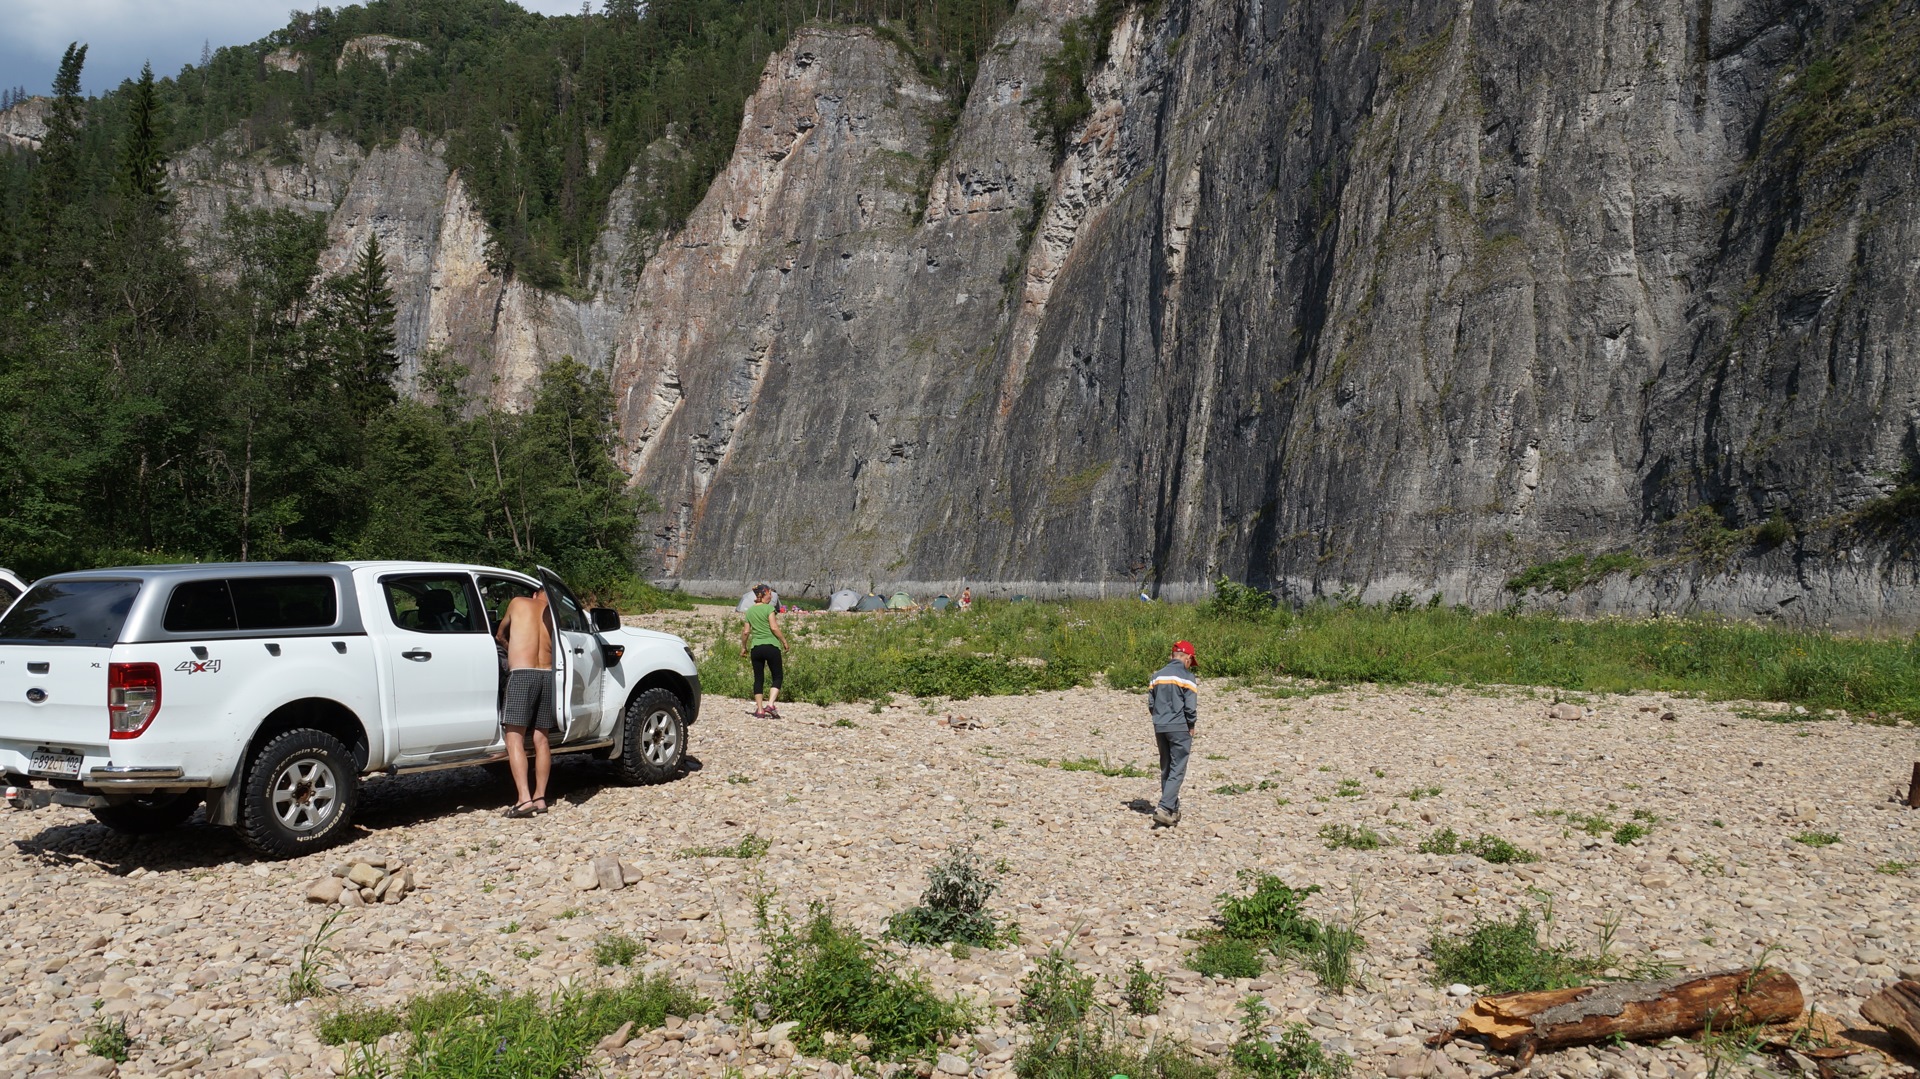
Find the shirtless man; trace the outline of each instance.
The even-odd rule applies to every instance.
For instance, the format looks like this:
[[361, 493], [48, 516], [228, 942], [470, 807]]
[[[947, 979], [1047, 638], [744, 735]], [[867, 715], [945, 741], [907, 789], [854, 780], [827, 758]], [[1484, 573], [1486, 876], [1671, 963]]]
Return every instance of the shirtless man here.
[[[529, 596], [511, 599], [503, 613], [495, 637], [507, 647], [509, 673], [503, 715], [503, 724], [509, 766], [515, 783], [517, 802], [505, 812], [508, 817], [524, 818], [548, 811], [545, 792], [552, 764], [548, 732], [558, 728], [554, 697], [553, 646], [548, 623], [548, 597], [544, 588]], [[535, 752], [533, 786], [529, 791], [525, 741], [530, 728]]]

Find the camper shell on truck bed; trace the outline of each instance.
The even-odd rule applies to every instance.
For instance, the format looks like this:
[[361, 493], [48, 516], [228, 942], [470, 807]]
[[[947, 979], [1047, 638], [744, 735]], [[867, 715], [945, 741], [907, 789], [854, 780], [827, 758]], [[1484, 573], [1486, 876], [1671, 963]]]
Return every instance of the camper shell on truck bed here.
[[674, 635], [622, 627], [616, 611], [585, 608], [559, 578], [544, 568], [536, 575], [478, 565], [410, 562], [208, 564], [130, 567], [62, 574], [40, 580], [0, 619], [0, 764], [9, 804], [26, 810], [56, 803], [85, 807], [116, 830], [147, 833], [180, 824], [205, 800], [211, 822], [236, 826], [250, 846], [269, 856], [289, 856], [329, 845], [347, 834], [361, 777], [502, 762], [506, 754], [499, 720], [506, 670], [494, 632], [507, 602], [545, 587], [554, 646], [555, 753], [586, 752], [614, 761], [628, 780], [657, 783], [678, 774], [702, 692], [691, 650]]

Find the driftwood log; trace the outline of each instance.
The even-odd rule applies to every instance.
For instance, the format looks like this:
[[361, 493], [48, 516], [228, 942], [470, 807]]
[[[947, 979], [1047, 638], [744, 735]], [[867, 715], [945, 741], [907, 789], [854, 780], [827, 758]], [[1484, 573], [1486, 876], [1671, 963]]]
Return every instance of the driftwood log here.
[[1916, 1053], [1920, 1053], [1920, 981], [1898, 981], [1861, 1005], [1860, 1013], [1863, 1018], [1883, 1028]]
[[1615, 1039], [1648, 1040], [1695, 1032], [1704, 1028], [1774, 1023], [1799, 1017], [1804, 1007], [1803, 995], [1791, 975], [1765, 967], [1668, 978], [1482, 997], [1459, 1020], [1459, 1028], [1430, 1040], [1435, 1047], [1460, 1036], [1483, 1036], [1492, 1050], [1516, 1053], [1516, 1067], [1524, 1067], [1536, 1053]]

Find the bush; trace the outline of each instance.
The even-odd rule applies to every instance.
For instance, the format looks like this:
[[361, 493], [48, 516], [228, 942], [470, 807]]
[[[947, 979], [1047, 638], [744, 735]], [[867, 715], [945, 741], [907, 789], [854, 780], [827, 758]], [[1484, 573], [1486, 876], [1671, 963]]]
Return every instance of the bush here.
[[1263, 970], [1265, 963], [1261, 945], [1249, 940], [1228, 936], [1219, 936], [1205, 941], [1188, 956], [1187, 964], [1189, 968], [1207, 976], [1225, 979], [1257, 977]]
[[1216, 580], [1214, 593], [1202, 605], [1202, 612], [1210, 617], [1249, 620], [1264, 620], [1276, 611], [1277, 599], [1269, 592], [1249, 585], [1238, 583], [1223, 575]]
[[940, 944], [954, 942], [977, 947], [998, 947], [1005, 937], [985, 905], [997, 887], [971, 850], [957, 845], [950, 849], [947, 859], [929, 869], [928, 886], [917, 905], [890, 917], [885, 935], [908, 944]]
[[1302, 905], [1306, 897], [1320, 891], [1317, 885], [1298, 890], [1288, 886], [1275, 876], [1242, 870], [1237, 875], [1240, 881], [1252, 881], [1252, 890], [1248, 895], [1236, 896], [1223, 893], [1218, 899], [1220, 929], [1227, 937], [1270, 944], [1277, 942], [1292, 944], [1307, 943], [1317, 936], [1320, 928], [1318, 923], [1304, 915]]
[[1330, 824], [1320, 828], [1319, 835], [1328, 849], [1350, 849], [1367, 851], [1376, 850], [1388, 845], [1388, 841], [1378, 833], [1365, 826], [1340, 825]]
[[1165, 977], [1147, 969], [1139, 959], [1131, 960], [1126, 970], [1126, 979], [1120, 988], [1123, 1001], [1131, 1013], [1137, 1016], [1145, 1016], [1158, 1013], [1164, 1003], [1165, 989]]
[[1231, 1046], [1230, 1055], [1237, 1072], [1248, 1079], [1343, 1079], [1351, 1073], [1351, 1059], [1344, 1054], [1329, 1054], [1311, 1035], [1310, 1029], [1303, 1023], [1288, 1024], [1276, 1041], [1260, 1037], [1268, 1015], [1266, 1005], [1258, 996], [1247, 998], [1241, 1005], [1241, 1034]]
[[1021, 999], [1016, 1010], [1016, 1018], [1035, 1027], [1046, 1036], [1071, 1030], [1081, 1025], [1090, 1015], [1094, 1006], [1094, 978], [1080, 971], [1076, 962], [1058, 945], [1041, 957], [1034, 971], [1021, 981]]
[[642, 942], [625, 933], [605, 933], [596, 939], [593, 948], [594, 962], [599, 966], [627, 966], [646, 950]]
[[1499, 837], [1485, 833], [1474, 839], [1462, 840], [1452, 828], [1443, 828], [1433, 833], [1417, 847], [1420, 853], [1447, 855], [1462, 853], [1474, 855], [1494, 864], [1516, 864], [1536, 862], [1539, 856]]
[[[931, 1056], [949, 1036], [967, 1030], [973, 1017], [966, 1005], [937, 996], [919, 973], [901, 973], [883, 950], [855, 930], [835, 922], [830, 906], [815, 902], [800, 925], [787, 918], [762, 928], [771, 934], [762, 967], [733, 977], [730, 1000], [741, 1014], [765, 1014], [773, 1020], [797, 1022], [791, 1038], [804, 1053], [843, 1061], [852, 1058], [848, 1038], [864, 1034], [874, 1060], [898, 1060]], [[830, 1045], [825, 1035], [837, 1036]]]
[[1436, 933], [1428, 940], [1435, 966], [1434, 984], [1464, 983], [1496, 994], [1582, 986], [1605, 971], [1609, 964], [1603, 959], [1581, 956], [1570, 948], [1546, 945], [1541, 939], [1542, 923], [1525, 909], [1506, 920], [1477, 919], [1464, 936], [1452, 937]]

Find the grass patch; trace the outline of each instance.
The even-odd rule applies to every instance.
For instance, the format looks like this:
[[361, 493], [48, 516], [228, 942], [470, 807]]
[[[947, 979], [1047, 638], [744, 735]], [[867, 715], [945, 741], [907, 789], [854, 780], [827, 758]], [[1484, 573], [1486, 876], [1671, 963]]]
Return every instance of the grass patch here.
[[1667, 975], [1673, 968], [1650, 957], [1624, 963], [1611, 956], [1611, 940], [1618, 920], [1608, 920], [1601, 929], [1597, 954], [1586, 955], [1569, 945], [1551, 945], [1544, 938], [1554, 922], [1551, 903], [1543, 903], [1541, 915], [1525, 909], [1504, 920], [1478, 917], [1465, 934], [1450, 936], [1436, 931], [1428, 940], [1435, 967], [1433, 982], [1440, 985], [1459, 982], [1496, 994], [1572, 987], [1610, 978], [1655, 978]]
[[864, 1036], [873, 1060], [900, 1060], [930, 1057], [950, 1036], [969, 1030], [973, 1015], [964, 1004], [939, 997], [918, 973], [899, 971], [885, 951], [853, 929], [834, 920], [830, 906], [814, 902], [805, 919], [797, 923], [788, 917], [761, 922], [767, 938], [767, 954], [758, 968], [733, 975], [730, 1001], [741, 1014], [766, 1015], [771, 1022], [796, 1021], [791, 1039], [808, 1056], [827, 1056], [844, 1062], [853, 1056], [852, 1037]]
[[1250, 996], [1241, 1003], [1241, 1033], [1229, 1050], [1235, 1072], [1250, 1079], [1341, 1079], [1351, 1074], [1351, 1059], [1343, 1054], [1330, 1054], [1312, 1036], [1305, 1023], [1290, 1023], [1276, 1038], [1270, 1040], [1261, 1036], [1269, 1016], [1268, 1007], [1259, 996]]
[[321, 1020], [320, 1036], [330, 1045], [354, 1040], [365, 1044], [398, 1030], [406, 1039], [397, 1059], [381, 1060], [366, 1052], [356, 1062], [356, 1072], [371, 1075], [402, 1075], [412, 1079], [556, 1079], [577, 1074], [597, 1041], [630, 1020], [638, 1030], [659, 1026], [668, 1014], [687, 1015], [706, 1008], [706, 1002], [664, 976], [638, 977], [622, 985], [571, 989], [556, 995], [494, 991], [484, 979], [458, 983], [414, 997], [400, 1008], [335, 1012]]
[[1227, 784], [1214, 789], [1212, 793], [1220, 795], [1233, 796], [1245, 793], [1278, 789], [1279, 785], [1271, 780], [1262, 780], [1256, 783]]
[[1187, 958], [1187, 967], [1203, 975], [1223, 979], [1257, 977], [1265, 968], [1265, 952], [1261, 944], [1254, 941], [1228, 936], [1216, 936], [1201, 943]]
[[1367, 851], [1376, 850], [1390, 844], [1387, 839], [1368, 827], [1339, 824], [1328, 824], [1319, 830], [1319, 837], [1329, 849], [1349, 849]]
[[1070, 772], [1089, 772], [1116, 778], [1143, 778], [1154, 774], [1143, 769], [1131, 762], [1115, 765], [1092, 758], [1062, 759], [1057, 761], [1043, 758], [1028, 759], [1026, 763], [1044, 767], [1053, 767]]
[[1402, 793], [1402, 797], [1410, 801], [1416, 802], [1426, 798], [1439, 796], [1442, 792], [1442, 788], [1435, 786], [1417, 787]]
[[678, 858], [730, 858], [748, 860], [756, 859], [766, 854], [771, 848], [770, 840], [749, 832], [735, 844], [728, 846], [700, 846], [684, 848], [678, 852]]
[[[1100, 677], [1116, 688], [1143, 688], [1174, 639], [1192, 639], [1207, 657], [1206, 676], [1265, 684], [1312, 683], [1317, 689], [1358, 683], [1541, 686], [1582, 693], [1662, 692], [1722, 700], [1774, 701], [1882, 717], [1920, 717], [1920, 649], [1907, 640], [1852, 638], [1709, 618], [1573, 619], [1547, 614], [1478, 614], [1450, 607], [1393, 608], [1331, 601], [1307, 607], [1187, 605], [1089, 600], [1055, 603], [981, 601], [969, 615], [937, 611], [904, 618], [823, 620], [794, 645], [785, 699], [823, 704], [885, 701], [895, 694], [955, 697], [1028, 693], [1091, 684]], [[749, 698], [751, 670], [737, 655], [738, 622], [718, 626], [700, 674], [709, 693]]]
[[1801, 832], [1792, 837], [1793, 841], [1805, 845], [1818, 848], [1830, 846], [1840, 842], [1841, 838], [1837, 833], [1811, 830]]
[[1539, 861], [1538, 856], [1497, 836], [1484, 833], [1473, 839], [1463, 839], [1451, 828], [1443, 828], [1433, 833], [1416, 848], [1421, 853], [1444, 855], [1465, 854], [1473, 855], [1494, 864], [1518, 864]]
[[338, 920], [345, 911], [336, 910], [326, 915], [311, 937], [302, 947], [288, 974], [282, 998], [287, 1004], [328, 993], [323, 981], [326, 974], [334, 969], [333, 959], [338, 953], [328, 942], [339, 930]]
[[971, 849], [955, 845], [945, 859], [928, 870], [928, 885], [919, 904], [890, 916], [885, 935], [904, 943], [927, 945], [953, 943], [969, 946], [992, 948], [1017, 940], [1017, 931], [1010, 925], [1003, 931], [985, 905], [997, 887]]
[[593, 956], [597, 966], [628, 966], [645, 951], [644, 943], [625, 933], [610, 932], [603, 934], [593, 942]]

